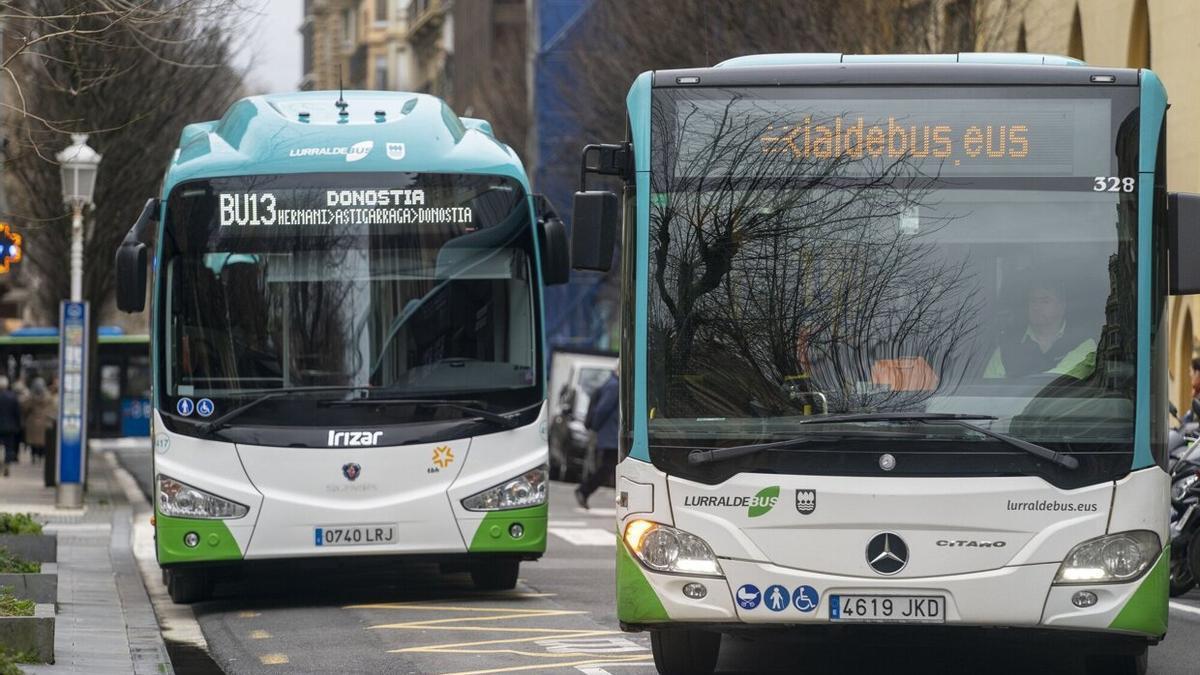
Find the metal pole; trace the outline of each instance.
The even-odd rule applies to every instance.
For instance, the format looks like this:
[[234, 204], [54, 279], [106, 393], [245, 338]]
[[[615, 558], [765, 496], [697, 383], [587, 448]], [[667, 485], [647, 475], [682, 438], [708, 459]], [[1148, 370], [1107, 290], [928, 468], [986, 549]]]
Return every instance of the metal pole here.
[[83, 298], [83, 209], [81, 204], [75, 204], [73, 209], [72, 226], [72, 238], [70, 256], [71, 288], [71, 302], [81, 302]]
[[[78, 203], [73, 205], [72, 226], [72, 235], [70, 255], [71, 290], [70, 298], [72, 302], [82, 302], [83, 298], [83, 205]], [[56, 486], [56, 504], [58, 508], [81, 508], [83, 504], [83, 486], [82, 481], [78, 483], [64, 483], [60, 480]], [[60, 340], [66, 340], [65, 328], [60, 325]], [[85, 370], [82, 385], [87, 388], [87, 374]], [[57, 461], [62, 462], [61, 452], [58, 452]], [[60, 382], [60, 387], [65, 386], [66, 382]], [[64, 352], [60, 348], [60, 359]], [[86, 445], [82, 451], [87, 453]]]

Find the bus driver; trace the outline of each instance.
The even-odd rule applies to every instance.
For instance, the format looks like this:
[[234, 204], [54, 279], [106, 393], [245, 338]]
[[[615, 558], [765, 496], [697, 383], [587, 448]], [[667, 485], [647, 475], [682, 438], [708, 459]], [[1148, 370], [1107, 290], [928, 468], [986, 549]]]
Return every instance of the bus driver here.
[[1069, 323], [1066, 314], [1067, 303], [1062, 289], [1058, 284], [1042, 281], [1031, 284], [1027, 296], [1027, 323], [1024, 332], [1018, 336], [1013, 330], [1001, 336], [999, 345], [993, 353], [984, 371], [984, 378], [1016, 378], [1038, 373], [1069, 375], [1081, 380], [1091, 374], [1095, 365], [1097, 343], [1084, 328]]

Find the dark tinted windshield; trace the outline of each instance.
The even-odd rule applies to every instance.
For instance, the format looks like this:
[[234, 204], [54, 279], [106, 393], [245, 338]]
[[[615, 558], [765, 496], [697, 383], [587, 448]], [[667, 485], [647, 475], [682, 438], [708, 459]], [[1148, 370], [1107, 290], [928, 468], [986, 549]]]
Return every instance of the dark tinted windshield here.
[[[1128, 467], [1134, 420], [1136, 341], [1136, 94], [1127, 92], [944, 88], [876, 90], [871, 89], [656, 89], [654, 101], [647, 358], [650, 443], [661, 451], [789, 437], [816, 429], [791, 422], [823, 413], [894, 412], [982, 413], [998, 417], [989, 428], [1072, 452], [1124, 456], [1113, 464]], [[917, 440], [927, 448], [959, 452], [979, 445], [959, 430], [921, 428]], [[787, 470], [813, 470], [816, 460], [808, 456]], [[923, 473], [955, 473], [949, 461]]]
[[[342, 175], [259, 176], [186, 183], [172, 191], [165, 228], [163, 278], [162, 403], [167, 414], [188, 412], [178, 401], [211, 399], [215, 416], [262, 393], [293, 387], [364, 387], [363, 395], [379, 398], [467, 399], [474, 405], [499, 411], [530, 405], [540, 399], [537, 299], [533, 282], [529, 199], [516, 181], [496, 176], [429, 174]], [[318, 405], [320, 398], [345, 397], [345, 393], [276, 398], [239, 418], [237, 424], [269, 423], [324, 426], [351, 423], [370, 412], [378, 425], [379, 412]], [[388, 422], [462, 416], [453, 412], [388, 408]], [[189, 415], [198, 419], [207, 407]]]

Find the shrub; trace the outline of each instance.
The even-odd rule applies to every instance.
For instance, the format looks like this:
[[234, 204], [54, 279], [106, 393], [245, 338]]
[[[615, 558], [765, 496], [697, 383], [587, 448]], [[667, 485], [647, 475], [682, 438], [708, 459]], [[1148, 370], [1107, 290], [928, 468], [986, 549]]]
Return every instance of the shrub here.
[[24, 675], [24, 671], [16, 665], [22, 663], [33, 663], [37, 661], [31, 655], [18, 652], [10, 652], [0, 645], [0, 675]]
[[30, 600], [26, 600], [15, 598], [11, 593], [11, 588], [7, 587], [0, 587], [0, 616], [4, 617], [27, 616], [32, 616], [34, 613], [35, 603]]
[[42, 524], [34, 520], [30, 514], [22, 514], [0, 513], [0, 534], [42, 534]]
[[4, 548], [0, 548], [0, 573], [36, 573], [40, 572], [41, 564], [38, 562], [29, 562], [11, 553]]

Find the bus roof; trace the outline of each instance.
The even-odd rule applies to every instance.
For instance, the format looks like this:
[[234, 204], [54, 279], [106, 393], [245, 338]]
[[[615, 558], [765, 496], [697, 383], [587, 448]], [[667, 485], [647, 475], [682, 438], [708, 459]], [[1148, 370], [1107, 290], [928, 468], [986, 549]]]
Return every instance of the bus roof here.
[[417, 93], [376, 91], [314, 91], [247, 97], [233, 104], [221, 119], [185, 126], [162, 189], [165, 198], [176, 184], [188, 180], [219, 176], [327, 172], [396, 172], [488, 173], [509, 176], [528, 186], [525, 172], [515, 151], [492, 136], [490, 124], [483, 120], [459, 117], [438, 97]]
[[1135, 86], [1139, 84], [1140, 71], [1136, 69], [1093, 67], [1073, 59], [1019, 54], [901, 55], [783, 54], [768, 54], [734, 58], [712, 67], [653, 71], [653, 87], [801, 86], [871, 85], [894, 86], [993, 85], [1112, 86]]
[[953, 54], [853, 54], [831, 53], [778, 53], [750, 55], [732, 58], [719, 63], [714, 67], [751, 67], [775, 65], [802, 65], [844, 63], [953, 63], [976, 64], [1032, 65], [1086, 66], [1083, 61], [1069, 57], [1045, 54], [992, 52], [969, 52]]

